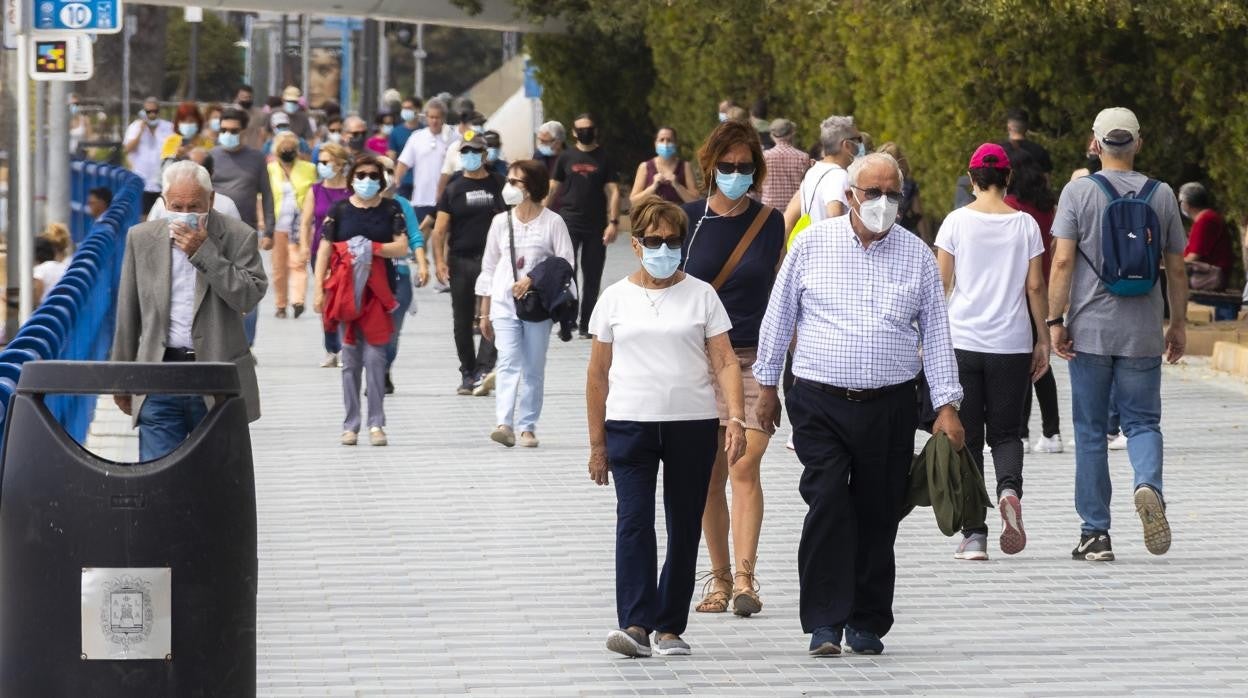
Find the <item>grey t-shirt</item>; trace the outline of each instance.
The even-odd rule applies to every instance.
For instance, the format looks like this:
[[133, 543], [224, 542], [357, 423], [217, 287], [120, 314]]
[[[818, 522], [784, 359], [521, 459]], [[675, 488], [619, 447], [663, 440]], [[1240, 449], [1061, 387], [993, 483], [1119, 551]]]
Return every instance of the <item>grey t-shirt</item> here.
[[[1097, 274], [1102, 262], [1101, 228], [1103, 211], [1109, 202], [1106, 195], [1094, 181], [1085, 177], [1067, 184], [1062, 191], [1051, 231], [1054, 238], [1077, 240], [1081, 251], [1095, 266], [1095, 271], [1081, 255], [1076, 255], [1069, 308], [1066, 319], [1075, 352], [1127, 357], [1149, 357], [1162, 355], [1165, 349], [1162, 325], [1164, 307], [1160, 282], [1146, 296], [1126, 297], [1111, 294], [1103, 286]], [[1181, 221], [1176, 196], [1169, 185], [1160, 182], [1149, 201], [1161, 224], [1161, 251], [1181, 255], [1186, 245], [1186, 234]], [[1120, 194], [1141, 190], [1147, 180], [1145, 175], [1132, 171], [1103, 171], [1099, 174], [1103, 174]]]

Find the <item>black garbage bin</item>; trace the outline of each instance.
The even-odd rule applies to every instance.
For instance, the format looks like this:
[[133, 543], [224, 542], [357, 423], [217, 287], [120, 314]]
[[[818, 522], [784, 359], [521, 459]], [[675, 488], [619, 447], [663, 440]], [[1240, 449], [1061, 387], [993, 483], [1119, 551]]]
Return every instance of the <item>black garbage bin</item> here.
[[[0, 698], [184, 696], [256, 696], [257, 537], [253, 464], [246, 410], [235, 365], [224, 363], [174, 363], [32, 362], [25, 365], [6, 420], [3, 459], [0, 463]], [[180, 447], [156, 461], [126, 465], [95, 457], [66, 434], [44, 405], [45, 394], [197, 394], [214, 398], [206, 418]]]

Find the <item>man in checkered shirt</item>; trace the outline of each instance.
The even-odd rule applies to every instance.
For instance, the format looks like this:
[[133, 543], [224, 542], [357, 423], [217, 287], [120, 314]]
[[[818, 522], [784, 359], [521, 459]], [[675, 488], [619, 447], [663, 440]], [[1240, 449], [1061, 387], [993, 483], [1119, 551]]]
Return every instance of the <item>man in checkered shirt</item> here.
[[807, 170], [811, 167], [810, 155], [791, 145], [796, 132], [796, 126], [792, 121], [785, 119], [776, 119], [770, 123], [770, 133], [775, 145], [763, 152], [768, 174], [762, 185], [761, 203], [783, 212], [799, 187]]
[[800, 613], [804, 632], [812, 633], [811, 655], [839, 655], [843, 633], [851, 652], [877, 654], [884, 649], [880, 639], [891, 628], [895, 565], [893, 548], [902, 509], [917, 423], [916, 377], [924, 369], [938, 417], [933, 430], [945, 432], [960, 450], [965, 437], [957, 412], [962, 395], [949, 329], [945, 298], [936, 261], [923, 241], [894, 224], [902, 189], [902, 175], [894, 158], [878, 152], [856, 160], [848, 170], [849, 215], [824, 220], [798, 236], [775, 281], [761, 331], [754, 373], [763, 391], [757, 408], [759, 421], [771, 431], [779, 425], [780, 407], [776, 389], [795, 328], [797, 336], [793, 367], [798, 382], [786, 395], [796, 452], [805, 469], [798, 489], [809, 506], [799, 547]]

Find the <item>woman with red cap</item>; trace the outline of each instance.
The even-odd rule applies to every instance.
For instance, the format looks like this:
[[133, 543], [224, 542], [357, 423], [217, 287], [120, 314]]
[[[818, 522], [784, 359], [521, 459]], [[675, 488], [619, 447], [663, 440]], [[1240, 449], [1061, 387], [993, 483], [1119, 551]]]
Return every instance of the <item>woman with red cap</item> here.
[[[966, 446], [982, 471], [985, 436], [992, 453], [1002, 525], [999, 543], [1004, 554], [1016, 554], [1026, 546], [1021, 510], [1022, 480], [1024, 450], [1021, 435], [1024, 401], [1032, 383], [1048, 370], [1050, 349], [1044, 319], [1048, 317], [1046, 282], [1043, 273], [1043, 244], [1038, 224], [1030, 215], [1010, 207], [1004, 199], [1013, 174], [1007, 154], [999, 144], [983, 144], [974, 152], [968, 167], [975, 201], [951, 213], [943, 222], [935, 241], [942, 279], [949, 298], [948, 314], [964, 397], [959, 413], [966, 431]], [[986, 510], [980, 524], [966, 528], [954, 558], [965, 560], [987, 560]]]

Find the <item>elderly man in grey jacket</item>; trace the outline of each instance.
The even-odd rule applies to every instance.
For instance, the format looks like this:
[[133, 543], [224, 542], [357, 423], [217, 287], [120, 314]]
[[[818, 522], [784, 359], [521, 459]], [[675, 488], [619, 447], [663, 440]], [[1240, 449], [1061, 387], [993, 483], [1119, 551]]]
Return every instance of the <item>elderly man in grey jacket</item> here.
[[[161, 180], [166, 213], [163, 218], [134, 226], [129, 230], [117, 303], [116, 327], [111, 359], [115, 361], [162, 362], [213, 361], [237, 364], [250, 422], [260, 417], [255, 365], [244, 331], [243, 316], [259, 303], [268, 286], [254, 230], [246, 224], [211, 211], [215, 194], [207, 170], [189, 160], [167, 166]], [[140, 460], [156, 460], [178, 446], [207, 414], [207, 402], [202, 396], [116, 396], [118, 407], [133, 417], [140, 431]]]

